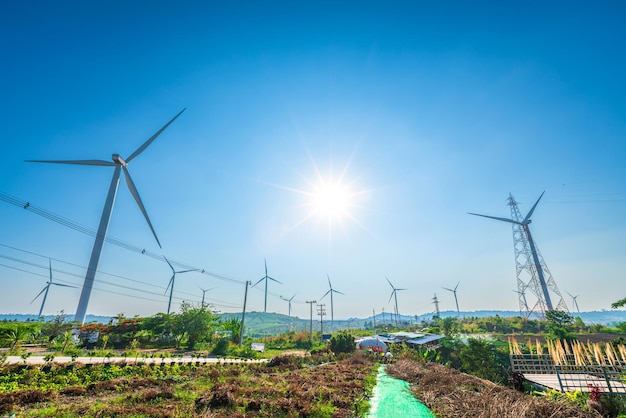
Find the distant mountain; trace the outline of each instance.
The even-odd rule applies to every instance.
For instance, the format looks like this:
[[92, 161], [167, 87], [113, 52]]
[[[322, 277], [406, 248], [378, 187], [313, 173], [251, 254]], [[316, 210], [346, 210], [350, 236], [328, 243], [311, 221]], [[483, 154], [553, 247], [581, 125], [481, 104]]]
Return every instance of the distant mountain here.
[[[299, 332], [304, 331], [308, 332], [311, 326], [310, 318], [302, 319], [294, 316], [290, 317], [286, 315], [276, 313], [246, 312], [245, 323], [246, 334], [258, 337], [274, 335], [289, 331]], [[365, 318], [338, 319], [333, 322], [324, 316], [323, 327], [325, 333], [348, 328], [370, 328], [375, 325], [379, 326], [384, 323], [391, 324], [395, 322], [390, 313], [379, 314]], [[587, 324], [600, 324], [610, 326], [626, 321], [626, 310], [603, 310], [590, 312], [572, 313], [575, 317], [579, 316]], [[490, 316], [511, 317], [520, 316], [518, 311], [482, 310], [480, 311], [460, 311], [460, 317], [468, 317], [481, 318]], [[430, 313], [419, 315], [399, 315], [398, 322], [418, 325], [423, 321], [431, 320], [435, 313]], [[37, 317], [33, 314], [0, 314], [0, 321], [35, 321]], [[86, 322], [109, 323], [112, 317], [104, 316], [87, 315]], [[224, 313], [219, 315], [222, 319], [241, 318], [241, 313]], [[439, 316], [443, 318], [457, 316], [457, 311], [442, 311]], [[320, 328], [319, 316], [313, 316], [313, 330], [317, 332]], [[43, 320], [50, 321], [54, 319], [56, 315], [46, 315]], [[65, 315], [67, 321], [73, 321], [74, 315], [72, 314]]]

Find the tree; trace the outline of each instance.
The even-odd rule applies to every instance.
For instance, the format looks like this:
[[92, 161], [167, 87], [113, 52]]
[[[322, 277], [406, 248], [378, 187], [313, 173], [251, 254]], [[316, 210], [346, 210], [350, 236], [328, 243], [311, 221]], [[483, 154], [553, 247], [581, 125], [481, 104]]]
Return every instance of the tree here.
[[622, 307], [626, 305], [626, 298], [624, 298], [618, 301], [613, 303], [611, 306], [614, 309], [618, 309], [616, 308]]
[[181, 313], [175, 314], [172, 323], [172, 331], [176, 337], [178, 348], [186, 336], [187, 342], [187, 349], [195, 349], [196, 343], [208, 341], [213, 333], [215, 326], [216, 318], [213, 312], [209, 310], [206, 306], [195, 306], [188, 302], [183, 301], [181, 304]]
[[337, 354], [342, 353], [351, 353], [355, 351], [356, 347], [354, 337], [350, 334], [344, 331], [340, 331], [332, 336], [330, 340], [330, 349], [333, 353]]
[[223, 330], [231, 332], [231, 341], [236, 344], [239, 343], [241, 327], [241, 319], [235, 317], [229, 318], [231, 319], [220, 321], [219, 325]]
[[462, 346], [459, 353], [461, 364], [460, 370], [466, 373], [498, 383], [502, 384], [506, 382], [506, 374], [505, 369], [501, 360], [504, 356], [500, 355], [493, 344], [487, 341], [480, 339], [476, 339], [470, 338], [464, 346]]
[[444, 335], [447, 336], [453, 336], [453, 335], [458, 333], [460, 328], [460, 325], [455, 317], [445, 317], [441, 322], [441, 329]]
[[556, 340], [556, 339], [563, 340], [573, 340], [577, 339], [569, 332], [567, 325], [572, 325], [574, 321], [573, 316], [564, 311], [556, 310], [551, 310], [546, 312], [545, 316], [548, 323], [547, 327], [548, 331], [546, 338]]

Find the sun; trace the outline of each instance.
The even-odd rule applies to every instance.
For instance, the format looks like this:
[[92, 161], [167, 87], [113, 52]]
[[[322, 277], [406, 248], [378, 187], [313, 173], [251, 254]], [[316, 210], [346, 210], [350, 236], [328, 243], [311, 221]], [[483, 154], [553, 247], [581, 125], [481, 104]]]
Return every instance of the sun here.
[[330, 219], [338, 219], [348, 215], [351, 204], [352, 193], [348, 188], [337, 182], [329, 181], [322, 181], [319, 185], [315, 186], [312, 195], [312, 204], [314, 212]]

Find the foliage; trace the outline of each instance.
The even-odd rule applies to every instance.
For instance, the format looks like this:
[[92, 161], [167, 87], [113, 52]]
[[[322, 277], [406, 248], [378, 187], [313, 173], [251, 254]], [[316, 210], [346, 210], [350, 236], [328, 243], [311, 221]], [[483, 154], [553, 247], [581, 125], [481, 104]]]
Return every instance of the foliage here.
[[342, 353], [353, 353], [356, 348], [355, 341], [354, 337], [350, 334], [344, 331], [340, 331], [332, 336], [330, 340], [330, 349], [333, 353], [337, 354]]
[[232, 317], [229, 319], [220, 321], [218, 324], [221, 329], [231, 332], [231, 341], [236, 344], [239, 344], [240, 340], [241, 326], [241, 319], [236, 317]]
[[504, 356], [500, 355], [492, 343], [488, 341], [480, 339], [469, 339], [466, 345], [462, 346], [459, 353], [461, 364], [460, 370], [478, 377], [489, 380], [495, 383], [505, 384], [508, 379], [504, 365], [509, 360]]
[[174, 316], [172, 331], [177, 337], [178, 345], [186, 336], [187, 342], [187, 349], [194, 350], [197, 343], [202, 342], [209, 341], [214, 331], [216, 319], [215, 315], [205, 306], [196, 306], [187, 302], [181, 302], [181, 312]]
[[227, 339], [223, 338], [218, 340], [217, 340], [211, 350], [211, 354], [218, 356], [225, 356], [228, 352], [229, 345], [229, 341]]
[[611, 304], [611, 306], [613, 309], [617, 309], [617, 308], [626, 306], [626, 297], [622, 299]]
[[568, 326], [572, 325], [574, 321], [573, 316], [566, 312], [558, 310], [550, 310], [545, 313], [547, 322], [548, 332], [546, 338], [554, 340], [567, 340], [571, 341], [577, 339], [569, 332]]

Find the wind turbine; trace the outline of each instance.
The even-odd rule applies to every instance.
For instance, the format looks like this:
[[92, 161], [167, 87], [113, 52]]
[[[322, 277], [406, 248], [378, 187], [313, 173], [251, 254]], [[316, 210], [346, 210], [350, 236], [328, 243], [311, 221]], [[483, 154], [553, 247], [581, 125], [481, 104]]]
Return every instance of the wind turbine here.
[[456, 286], [452, 289], [444, 287], [442, 288], [444, 289], [452, 292], [454, 295], [457, 310], [457, 314], [459, 317], [460, 313], [457, 296], [457, 289], [460, 283], [459, 281]]
[[42, 293], [44, 294], [41, 306], [38, 314], [38, 318], [41, 318], [44, 307], [50, 286], [52, 285], [72, 288], [76, 288], [76, 286], [67, 285], [59, 283], [53, 283], [52, 278], [51, 260], [49, 258], [49, 274], [50, 280], [37, 296], [30, 302], [32, 304]]
[[534, 211], [545, 191], [544, 190], [526, 216], [521, 222], [513, 219], [504, 218], [478, 214], [474, 213], [469, 213], [469, 214], [510, 223], [520, 226], [523, 230], [529, 243], [535, 269], [537, 273], [541, 290], [548, 311], [554, 310], [551, 300], [543, 269], [539, 259], [538, 253], [528, 225], [532, 222], [531, 218]]
[[577, 297], [581, 296], [579, 295], [573, 296], [571, 293], [567, 292], [570, 297], [572, 297], [573, 303], [576, 307], [578, 313], [580, 313], [580, 312], [577, 301]]
[[321, 300], [330, 293], [331, 303], [331, 324], [334, 323], [333, 298], [333, 293], [337, 293], [342, 295], [346, 295], [345, 294], [332, 288], [332, 285], [329, 278], [329, 275], [327, 275], [328, 279], [329, 286], [329, 290], [319, 299]]
[[268, 283], [268, 279], [276, 282], [280, 284], [282, 284], [281, 282], [269, 276], [268, 276], [266, 259], [264, 259], [265, 265], [265, 276], [263, 277], [252, 286], [254, 287], [258, 284], [264, 280], [265, 280], [265, 296], [264, 309], [264, 313], [268, 312], [267, 311], [267, 295]]
[[440, 317], [439, 302], [436, 293], [435, 293], [433, 298], [432, 299], [433, 302], [432, 302], [435, 306], [437, 319], [438, 318]]
[[294, 298], [296, 294], [295, 294], [290, 298], [289, 299], [282, 297], [284, 296], [280, 296], [281, 299], [284, 300], [288, 302], [288, 315], [290, 318], [291, 314], [291, 305], [292, 301]]
[[164, 255], [164, 258], [167, 263], [171, 269], [173, 273], [171, 278], [166, 289], [165, 293], [167, 293], [168, 289], [170, 290], [168, 305], [167, 313], [169, 316], [170, 312], [171, 304], [172, 301], [173, 291], [175, 279], [176, 274], [180, 273], [180, 274], [193, 271], [198, 271], [195, 269], [191, 269], [179, 271], [176, 271], [172, 265], [166, 257]]
[[76, 322], [83, 323], [86, 315], [86, 311], [93, 285], [109, 223], [120, 179], [121, 171], [123, 171], [129, 190], [144, 216], [160, 248], [161, 245], [133, 181], [128, 171], [127, 166], [130, 162], [144, 151], [185, 109], [183, 109], [130, 155], [128, 158], [124, 159], [118, 154], [112, 154], [112, 161], [96, 160], [27, 160], [27, 162], [37, 162], [84, 165], [95, 166], [108, 166], [115, 167], [100, 221], [89, 264], [86, 274], [75, 317]]
[[205, 295], [207, 291], [215, 289], [215, 288], [204, 289], [198, 286], [202, 292], [202, 296], [201, 307], [204, 308], [205, 306]]
[[[525, 289], [524, 287], [522, 291], [514, 290], [512, 291], [518, 294], [522, 299], [523, 305], [524, 306], [527, 313], [528, 313], [527, 318], [529, 315], [529, 308], [526, 300], [526, 296]], [[520, 314], [522, 313], [520, 310]]]
[[394, 287], [387, 277], [385, 277], [388, 282], [392, 288], [393, 289], [390, 296], [388, 303], [390, 302], [392, 297], [396, 298], [395, 299], [395, 307], [396, 323], [396, 327], [398, 327], [398, 317], [399, 315], [397, 297], [397, 291], [407, 290], [408, 289], [396, 288]]

